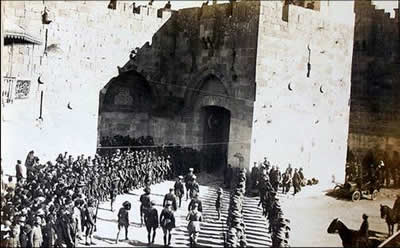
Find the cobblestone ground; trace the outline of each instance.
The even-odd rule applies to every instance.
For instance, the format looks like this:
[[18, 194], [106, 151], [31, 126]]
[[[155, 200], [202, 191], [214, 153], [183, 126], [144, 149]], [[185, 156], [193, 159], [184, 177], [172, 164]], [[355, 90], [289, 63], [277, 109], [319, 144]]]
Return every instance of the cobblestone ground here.
[[[96, 245], [92, 245], [92, 247], [124, 247], [147, 246], [147, 233], [145, 227], [141, 227], [139, 212], [140, 203], [139, 199], [144, 190], [138, 189], [128, 193], [118, 196], [115, 203], [115, 211], [111, 212], [109, 202], [100, 204], [98, 214], [97, 231], [94, 236]], [[205, 174], [198, 177], [200, 184], [200, 198], [203, 203], [203, 222], [201, 231], [198, 241], [200, 247], [222, 247], [224, 243], [224, 235], [226, 232], [226, 220], [228, 212], [229, 198], [229, 192], [224, 189], [223, 205], [221, 217], [220, 221], [217, 220], [217, 215], [215, 208], [216, 191], [222, 183], [221, 177]], [[265, 219], [261, 214], [261, 209], [257, 208], [258, 198], [246, 198], [244, 208], [247, 240], [250, 246], [255, 247], [264, 247], [271, 244], [270, 236], [267, 232], [267, 223]], [[182, 206], [175, 213], [177, 227], [174, 229], [171, 244], [172, 247], [189, 247], [189, 238], [187, 230], [187, 222], [185, 219], [188, 212], [187, 209], [189, 201], [182, 201]], [[131, 223], [129, 230], [129, 241], [121, 241], [124, 237], [124, 230], [120, 234], [120, 242], [115, 244], [117, 229], [117, 216], [118, 210], [126, 200], [132, 202], [132, 208], [129, 215]], [[174, 181], [166, 181], [161, 183], [151, 186], [151, 196], [156, 202], [156, 207], [160, 213], [162, 209], [162, 202], [164, 196], [173, 185]], [[163, 233], [161, 227], [157, 231], [156, 241], [151, 247], [163, 246]], [[85, 247], [83, 240], [78, 246]]]

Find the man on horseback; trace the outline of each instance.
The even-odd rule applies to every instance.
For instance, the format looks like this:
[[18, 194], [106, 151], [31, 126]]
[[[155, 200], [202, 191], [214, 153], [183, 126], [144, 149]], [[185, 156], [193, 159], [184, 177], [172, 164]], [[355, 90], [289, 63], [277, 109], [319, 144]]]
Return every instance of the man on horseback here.
[[393, 206], [393, 212], [394, 210], [397, 215], [398, 216], [400, 216], [400, 194], [398, 194]]
[[[400, 221], [400, 194], [398, 194], [393, 206], [393, 211], [396, 219]], [[398, 224], [398, 226], [397, 230], [400, 230], [400, 224]]]

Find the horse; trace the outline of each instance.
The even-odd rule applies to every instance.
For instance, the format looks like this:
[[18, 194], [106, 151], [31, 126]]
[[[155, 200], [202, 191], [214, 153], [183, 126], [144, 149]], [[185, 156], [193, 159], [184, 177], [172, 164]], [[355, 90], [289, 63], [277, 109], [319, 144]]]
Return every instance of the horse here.
[[386, 220], [386, 221], [388, 228], [389, 236], [393, 235], [394, 231], [394, 225], [397, 224], [397, 230], [399, 230], [400, 228], [400, 218], [396, 215], [395, 211], [388, 206], [386, 205], [382, 205], [381, 203], [380, 208], [381, 218]]
[[337, 218], [335, 218], [330, 224], [327, 230], [327, 232], [331, 234], [338, 233], [342, 241], [342, 244], [344, 248], [375, 248], [379, 246], [380, 242], [379, 240], [373, 239], [367, 239], [357, 231], [356, 230], [352, 230], [346, 227], [346, 225]]

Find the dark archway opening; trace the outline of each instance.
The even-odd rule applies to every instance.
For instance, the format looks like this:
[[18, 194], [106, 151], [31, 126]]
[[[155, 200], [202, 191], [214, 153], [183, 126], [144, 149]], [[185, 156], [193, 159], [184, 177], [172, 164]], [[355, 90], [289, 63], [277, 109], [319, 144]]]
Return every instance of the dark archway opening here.
[[203, 152], [204, 156], [203, 158], [202, 167], [208, 172], [215, 172], [226, 166], [227, 162], [228, 149], [230, 126], [230, 119], [231, 115], [230, 111], [222, 107], [214, 106], [206, 106], [201, 108], [201, 114], [203, 134]]

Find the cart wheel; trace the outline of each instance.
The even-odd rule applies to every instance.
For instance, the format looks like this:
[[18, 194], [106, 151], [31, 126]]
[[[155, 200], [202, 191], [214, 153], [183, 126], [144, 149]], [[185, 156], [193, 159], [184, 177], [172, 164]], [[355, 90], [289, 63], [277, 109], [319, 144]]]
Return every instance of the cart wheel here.
[[352, 201], [357, 201], [361, 199], [361, 195], [360, 191], [355, 191], [352, 195]]
[[378, 194], [378, 190], [375, 190], [373, 191], [371, 196], [372, 200], [375, 200], [376, 199]]

